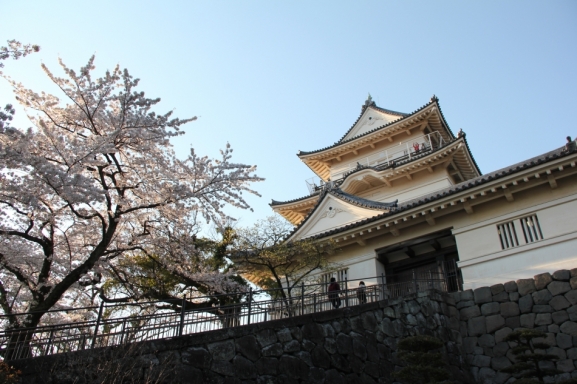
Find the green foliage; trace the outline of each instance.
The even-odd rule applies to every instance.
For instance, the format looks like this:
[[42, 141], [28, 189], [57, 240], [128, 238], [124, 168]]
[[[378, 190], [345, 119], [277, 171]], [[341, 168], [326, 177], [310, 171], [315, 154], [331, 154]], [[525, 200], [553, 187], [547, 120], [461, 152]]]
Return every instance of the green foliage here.
[[557, 356], [538, 351], [547, 350], [550, 346], [537, 339], [545, 338], [546, 334], [538, 330], [532, 329], [521, 329], [511, 333], [504, 338], [504, 341], [510, 342], [514, 342], [518, 345], [512, 348], [512, 353], [514, 354], [516, 362], [512, 365], [501, 370], [503, 372], [512, 374], [524, 381], [515, 381], [521, 383], [525, 382], [529, 383], [534, 382], [544, 383], [544, 378], [548, 376], [552, 376], [563, 372], [554, 368], [547, 368], [540, 366], [539, 362], [552, 362], [557, 360]]
[[397, 344], [398, 350], [397, 357], [405, 362], [407, 365], [398, 371], [394, 372], [393, 376], [404, 383], [417, 383], [421, 384], [428, 383], [438, 383], [448, 380], [450, 376], [445, 367], [445, 363], [442, 355], [439, 350], [444, 346], [443, 342], [436, 337], [424, 335], [418, 335], [403, 339]]
[[272, 216], [258, 222], [253, 227], [241, 229], [237, 232], [238, 236], [231, 251], [231, 259], [234, 263], [236, 268], [250, 281], [264, 289], [279, 289], [275, 292], [271, 292], [271, 296], [276, 297], [290, 298], [292, 290], [307, 280], [313, 272], [326, 269], [328, 264], [326, 257], [327, 253], [334, 251], [334, 244], [330, 242], [322, 244], [310, 239], [286, 242], [286, 239], [294, 227], [278, 216]]
[[0, 384], [14, 384], [19, 383], [19, 376], [21, 372], [10, 366], [3, 361], [0, 361]]

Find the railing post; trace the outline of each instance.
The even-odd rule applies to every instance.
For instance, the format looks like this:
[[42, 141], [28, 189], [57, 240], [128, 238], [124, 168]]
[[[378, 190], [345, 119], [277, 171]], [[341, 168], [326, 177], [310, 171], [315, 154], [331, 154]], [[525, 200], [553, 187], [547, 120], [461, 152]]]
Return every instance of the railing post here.
[[49, 352], [52, 346], [53, 334], [54, 334], [54, 330], [53, 328], [50, 332], [49, 340], [46, 347], [44, 355], [46, 355], [50, 354]]
[[384, 300], [388, 299], [387, 298], [386, 289], [386, 280], [384, 272], [382, 272], [381, 280], [382, 298]]
[[313, 313], [316, 313], [317, 303], [317, 298], [316, 293], [313, 293]]
[[305, 290], [304, 286], [304, 282], [301, 282], [301, 316], [304, 315], [304, 310], [305, 306], [304, 301], [304, 294]]
[[250, 287], [249, 290], [249, 294], [248, 311], [247, 324], [250, 324], [251, 322], [251, 318], [252, 294], [252, 287]]
[[94, 332], [91, 347], [92, 350], [95, 347], [97, 335], [98, 333], [98, 329], [100, 325], [103, 312], [104, 305], [104, 301], [102, 301], [100, 305], [98, 316]]
[[413, 285], [414, 291], [416, 294], [417, 290], [417, 287], [416, 274], [414, 269], [412, 270], [413, 280]]
[[406, 146], [408, 155], [408, 159], [411, 160], [411, 153], [408, 142], [407, 141]]
[[186, 299], [186, 294], [184, 294], [183, 297], [181, 305], [180, 319], [179, 326], [179, 336], [182, 336], [183, 334], [184, 322], [185, 315]]
[[348, 297], [348, 278], [349, 277], [345, 276], [345, 306], [347, 307], [349, 306]]

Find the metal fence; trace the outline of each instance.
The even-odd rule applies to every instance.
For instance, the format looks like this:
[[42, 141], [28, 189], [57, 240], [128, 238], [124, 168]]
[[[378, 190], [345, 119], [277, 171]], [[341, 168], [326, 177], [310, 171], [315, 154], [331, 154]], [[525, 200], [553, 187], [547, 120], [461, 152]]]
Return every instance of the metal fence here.
[[[445, 274], [432, 271], [425, 276], [421, 275], [409, 280], [387, 284], [385, 276], [362, 279], [367, 286], [359, 288], [360, 279], [342, 281], [339, 292], [328, 297], [327, 284], [303, 284], [294, 288], [289, 293], [287, 289], [265, 290], [250, 290], [242, 293], [217, 296], [188, 298], [176, 301], [111, 304], [102, 303], [99, 307], [88, 307], [49, 311], [43, 317], [43, 324], [37, 327], [12, 329], [8, 327], [7, 316], [0, 316], [0, 323], [4, 330], [0, 332], [0, 355], [7, 360], [13, 360], [129, 343], [133, 342], [167, 338], [308, 314], [399, 297], [431, 289], [446, 291], [454, 290], [451, 283]], [[222, 301], [227, 300], [232, 304], [196, 309], [187, 308], [187, 302], [203, 303], [216, 298]], [[71, 316], [87, 320], [54, 324]], [[167, 304], [179, 309], [166, 309]], [[24, 313], [15, 316], [23, 317], [28, 314]]]

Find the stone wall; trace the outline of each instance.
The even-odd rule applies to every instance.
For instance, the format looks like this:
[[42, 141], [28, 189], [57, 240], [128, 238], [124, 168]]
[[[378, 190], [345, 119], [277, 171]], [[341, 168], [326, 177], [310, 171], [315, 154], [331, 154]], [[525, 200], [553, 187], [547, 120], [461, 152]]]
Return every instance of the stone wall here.
[[391, 373], [399, 364], [394, 353], [398, 340], [411, 335], [422, 334], [434, 335], [444, 341], [448, 364], [455, 380], [464, 383], [472, 381], [458, 344], [460, 340], [458, 314], [454, 300], [450, 295], [431, 291], [387, 302], [379, 302], [264, 323], [124, 346], [50, 356], [13, 362], [22, 371], [24, 383], [88, 383], [92, 382], [183, 383], [392, 383]]
[[546, 352], [559, 356], [555, 366], [565, 374], [556, 377], [556, 381], [577, 377], [577, 269], [540, 274], [531, 279], [524, 279], [452, 294], [459, 312], [459, 330], [462, 340], [462, 350], [476, 380], [480, 383], [502, 383], [514, 381], [510, 375], [498, 372], [503, 368], [512, 364], [513, 357], [509, 343], [503, 341], [504, 337], [518, 328], [538, 329], [548, 334], [544, 341], [551, 346]]
[[391, 373], [402, 364], [395, 358], [396, 344], [401, 338], [418, 334], [434, 335], [444, 341], [448, 365], [456, 382], [509, 383], [515, 379], [499, 370], [512, 364], [511, 344], [502, 340], [512, 331], [521, 328], [535, 328], [547, 333], [544, 341], [551, 346], [546, 352], [559, 356], [554, 366], [565, 373], [556, 377], [555, 381], [577, 377], [577, 269], [541, 274], [533, 278], [449, 294], [431, 291], [398, 299], [239, 327], [174, 338], [12, 362], [24, 373], [24, 383], [201, 383], [392, 383]]

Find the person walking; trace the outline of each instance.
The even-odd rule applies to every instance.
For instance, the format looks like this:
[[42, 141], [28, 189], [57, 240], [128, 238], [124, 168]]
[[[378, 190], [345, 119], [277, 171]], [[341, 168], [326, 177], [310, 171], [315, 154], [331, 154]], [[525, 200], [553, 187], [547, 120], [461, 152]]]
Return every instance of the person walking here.
[[366, 291], [366, 287], [364, 282], [362, 281], [360, 281], [359, 286], [357, 290], [357, 296], [359, 303], [360, 304], [364, 304], [367, 302]]
[[333, 306], [334, 309], [339, 308], [341, 304], [341, 300], [339, 296], [340, 291], [340, 287], [335, 278], [333, 277], [332, 276], [328, 289], [328, 297]]

